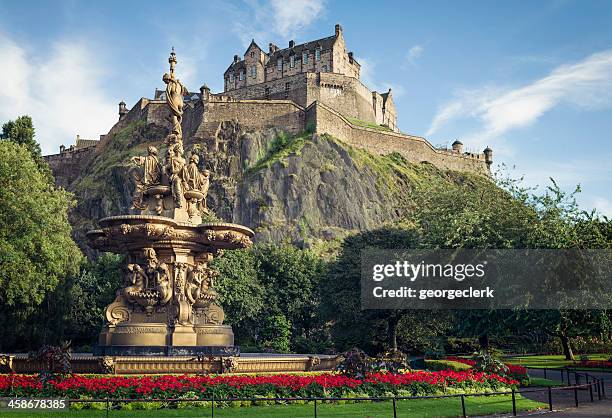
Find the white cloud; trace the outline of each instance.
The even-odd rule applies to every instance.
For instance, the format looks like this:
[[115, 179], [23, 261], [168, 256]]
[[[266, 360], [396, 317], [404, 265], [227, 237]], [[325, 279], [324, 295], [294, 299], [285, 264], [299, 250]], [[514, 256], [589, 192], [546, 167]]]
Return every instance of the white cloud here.
[[404, 94], [404, 90], [403, 86], [383, 81], [378, 81], [375, 75], [375, 70], [376, 66], [375, 62], [368, 58], [362, 57], [356, 57], [357, 62], [361, 65], [360, 74], [360, 80], [369, 88], [380, 93], [386, 93], [391, 87], [392, 91], [392, 95], [396, 98], [400, 97]]
[[463, 118], [476, 119], [481, 125], [481, 130], [474, 136], [488, 139], [498, 137], [510, 130], [532, 124], [546, 112], [563, 103], [567, 103], [586, 108], [595, 108], [609, 105], [612, 97], [612, 49], [591, 55], [578, 63], [562, 65], [553, 70], [549, 75], [524, 86], [513, 89], [506, 89], [495, 87], [458, 91], [453, 99], [440, 107], [431, 124], [426, 135], [431, 135], [453, 120]]
[[283, 36], [287, 36], [308, 26], [322, 14], [324, 4], [322, 0], [271, 0], [271, 4], [273, 12], [273, 20], [277, 32]]
[[409, 50], [406, 56], [406, 64], [410, 66], [412, 66], [416, 64], [417, 59], [421, 56], [424, 51], [424, 48], [420, 45], [415, 45]]
[[265, 42], [272, 41], [280, 36], [286, 40], [295, 37], [318, 18], [322, 16], [325, 10], [325, 0], [271, 0], [267, 1], [253, 0], [244, 0], [245, 7], [238, 7], [230, 3], [225, 3], [224, 7], [232, 17], [234, 31], [238, 36], [245, 47], [254, 39]]
[[592, 205], [597, 211], [611, 219], [612, 219], [612, 200], [602, 197], [595, 197], [593, 201], [593, 205]]
[[26, 114], [32, 116], [36, 130], [36, 138], [40, 143], [44, 154], [56, 153], [60, 144], [71, 145], [77, 133], [86, 138], [97, 139], [100, 134], [106, 133], [117, 120], [117, 105], [104, 94], [100, 81], [103, 74], [99, 71], [103, 66], [96, 63], [95, 56], [86, 45], [71, 41], [61, 41], [52, 45], [46, 58], [38, 61], [39, 51], [35, 54], [24, 47], [18, 45], [6, 36], [0, 34], [0, 77], [4, 82], [0, 94], [0, 121], [5, 121]]

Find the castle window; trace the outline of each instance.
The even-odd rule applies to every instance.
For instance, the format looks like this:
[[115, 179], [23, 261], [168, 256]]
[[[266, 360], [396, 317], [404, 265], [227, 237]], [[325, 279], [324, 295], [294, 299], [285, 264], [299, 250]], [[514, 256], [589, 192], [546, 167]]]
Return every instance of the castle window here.
[[315, 51], [315, 59], [316, 61], [320, 61], [321, 57], [321, 49], [319, 48], [318, 47]]
[[279, 57], [277, 60], [277, 70], [282, 71], [283, 61], [283, 59]]
[[244, 70], [240, 70], [239, 77], [239, 78], [241, 81], [245, 79], [245, 74]]
[[308, 62], [308, 51], [304, 51], [302, 55], [302, 60], [303, 64], [307, 64]]
[[254, 55], [254, 51], [251, 51], [250, 54], [250, 55], [253, 59]]
[[285, 98], [288, 98], [289, 94], [290, 87], [290, 83], [288, 82], [286, 82], [285, 85]]
[[230, 73], [229, 78], [229, 82], [234, 82], [234, 74], [232, 73]]
[[268, 87], [266, 87], [265, 90], [265, 98], [268, 99], [269, 99], [270, 92], [270, 88]]
[[255, 78], [257, 74], [257, 71], [256, 66], [252, 66], [251, 69], [251, 77]]
[[296, 56], [292, 55], [290, 57], [290, 68], [294, 68], [295, 66], [295, 57]]
[[322, 70], [323, 72], [327, 72], [328, 70], [328, 69], [327, 65], [323, 65]]

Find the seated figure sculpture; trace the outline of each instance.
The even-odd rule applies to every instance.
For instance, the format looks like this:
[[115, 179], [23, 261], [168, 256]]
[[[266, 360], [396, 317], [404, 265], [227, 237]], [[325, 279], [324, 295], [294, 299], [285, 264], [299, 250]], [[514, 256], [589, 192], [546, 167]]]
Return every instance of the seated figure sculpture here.
[[214, 278], [217, 273], [213, 270], [209, 268], [203, 263], [198, 263], [188, 270], [188, 281], [187, 294], [188, 300], [192, 303], [194, 307], [199, 308], [210, 305], [217, 297], [217, 293], [214, 289]]
[[123, 290], [123, 293], [127, 300], [135, 304], [134, 294], [145, 290], [148, 279], [143, 269], [137, 264], [128, 264], [127, 268], [128, 272], [126, 276], [126, 286]]
[[158, 159], [158, 152], [157, 148], [153, 146], [148, 146], [148, 156], [136, 156], [131, 158], [131, 162], [134, 164], [136, 169], [132, 170], [132, 175], [136, 185], [136, 189], [133, 197], [132, 208], [144, 209], [143, 200], [143, 195], [147, 187], [160, 184], [161, 182], [162, 167]]
[[206, 201], [206, 197], [208, 192], [210, 180], [210, 171], [206, 170], [200, 171], [198, 166], [199, 162], [199, 156], [192, 153], [189, 160], [189, 164], [184, 167], [183, 176], [185, 190], [199, 192], [204, 196], [199, 202], [199, 210], [202, 212], [207, 212]]

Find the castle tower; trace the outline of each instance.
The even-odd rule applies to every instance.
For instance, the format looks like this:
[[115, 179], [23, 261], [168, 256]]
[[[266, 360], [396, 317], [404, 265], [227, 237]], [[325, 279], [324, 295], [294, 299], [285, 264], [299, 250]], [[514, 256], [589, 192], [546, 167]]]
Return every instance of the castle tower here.
[[119, 113], [118, 111], [119, 116], [119, 120], [120, 120], [127, 114], [129, 110], [127, 109], [126, 104], [124, 101], [121, 101], [118, 106], [119, 106]]
[[456, 153], [462, 154], [463, 152], [463, 143], [461, 142], [462, 141], [456, 140], [452, 143], [452, 147], [453, 151], [458, 152]]
[[204, 102], [209, 101], [210, 97], [210, 88], [205, 84], [200, 87], [200, 98], [202, 102]]
[[483, 152], [485, 156], [485, 161], [489, 169], [490, 169], [491, 165], [493, 161], [493, 150], [489, 147], [487, 146], [484, 150]]

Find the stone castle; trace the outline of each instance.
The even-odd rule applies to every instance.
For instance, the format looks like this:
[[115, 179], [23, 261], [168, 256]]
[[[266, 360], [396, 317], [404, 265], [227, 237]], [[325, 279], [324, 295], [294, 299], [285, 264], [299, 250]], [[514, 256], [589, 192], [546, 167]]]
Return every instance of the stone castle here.
[[247, 49], [241, 61], [237, 54], [224, 75], [224, 94], [238, 100], [247, 99], [291, 100], [302, 107], [306, 108], [315, 102], [323, 103], [346, 116], [389, 127], [393, 131], [397, 131], [397, 116], [390, 88], [386, 93], [372, 92], [360, 82], [360, 65], [355, 59], [352, 52], [347, 52], [341, 26], [335, 25], [335, 35], [298, 45], [291, 39], [287, 48], [281, 49], [270, 42], [268, 52], [263, 51], [253, 40]]
[[[216, 141], [223, 122], [235, 121], [246, 131], [254, 131], [273, 127], [282, 129], [292, 135], [309, 130], [318, 134], [326, 133], [352, 146], [365, 149], [372, 153], [381, 155], [397, 152], [413, 163], [427, 162], [443, 169], [489, 174], [493, 151], [488, 147], [481, 153], [464, 152], [462, 143], [456, 140], [450, 149], [435, 147], [424, 138], [400, 132], [397, 126], [397, 115], [391, 90], [383, 93], [369, 90], [360, 80], [360, 66], [352, 52], [348, 53], [341, 25], [336, 25], [334, 35], [301, 44], [290, 41], [287, 48], [282, 49], [270, 43], [267, 51], [262, 50], [253, 39], [242, 58], [236, 55], [224, 74], [224, 91], [214, 95], [205, 84], [196, 92], [189, 92], [184, 96], [185, 108], [183, 127], [187, 139], [197, 141]], [[85, 140], [78, 137], [76, 145], [69, 147], [60, 146], [60, 153], [45, 157], [54, 172], [60, 174], [59, 184], [70, 183], [72, 176], [78, 175], [81, 165], [89, 161], [87, 157], [103, 150], [114, 134], [135, 120], [143, 120], [148, 124], [167, 125], [167, 109], [165, 105], [165, 91], [156, 89], [153, 99], [142, 98], [129, 110], [123, 100], [119, 105], [119, 120], [106, 135], [101, 135], [99, 140]]]

